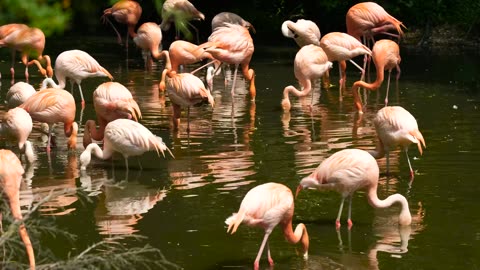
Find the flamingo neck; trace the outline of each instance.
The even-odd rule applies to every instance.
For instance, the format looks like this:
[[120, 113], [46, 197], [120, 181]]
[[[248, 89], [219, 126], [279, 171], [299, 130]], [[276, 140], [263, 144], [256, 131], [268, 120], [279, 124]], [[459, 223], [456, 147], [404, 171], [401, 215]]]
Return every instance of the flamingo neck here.
[[408, 202], [404, 196], [400, 194], [395, 194], [391, 195], [384, 200], [380, 200], [377, 195], [377, 185], [373, 185], [368, 191], [368, 201], [371, 206], [375, 208], [387, 208], [397, 202], [401, 204], [401, 210], [399, 216], [399, 225], [411, 225], [411, 214], [409, 208]]
[[379, 138], [377, 138], [376, 147], [374, 150], [368, 150], [367, 152], [371, 155], [376, 159], [379, 159], [384, 157], [386, 153], [385, 150], [383, 143], [381, 142]]
[[69, 137], [67, 147], [68, 145], [68, 149], [76, 149], [77, 136], [78, 130], [78, 124], [75, 122], [68, 124], [64, 124], [64, 131], [66, 136]]
[[53, 88], [62, 89], [65, 87], [65, 81], [60, 81], [60, 84], [58, 84], [51, 78], [45, 78], [42, 82], [42, 84], [40, 90], [46, 89], [49, 85]]
[[286, 239], [289, 243], [295, 244], [299, 242], [301, 242], [304, 259], [308, 257], [309, 239], [308, 233], [306, 228], [304, 224], [300, 223], [296, 226], [295, 231], [292, 230], [292, 221], [291, 219], [285, 223], [281, 224], [283, 225], [283, 232]]

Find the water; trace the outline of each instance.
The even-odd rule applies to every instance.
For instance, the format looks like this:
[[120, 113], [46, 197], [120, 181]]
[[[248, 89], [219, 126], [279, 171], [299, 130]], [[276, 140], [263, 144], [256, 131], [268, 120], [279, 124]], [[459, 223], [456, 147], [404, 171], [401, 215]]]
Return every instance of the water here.
[[[83, 149], [80, 139], [76, 153], [68, 153], [61, 125], [56, 128], [57, 147], [48, 158], [39, 130], [30, 134], [38, 157], [34, 165], [28, 168], [22, 186], [21, 201], [25, 209], [49, 194], [50, 190], [66, 190], [65, 194], [42, 206], [39, 213], [45, 216], [56, 216], [56, 223], [62, 228], [79, 236], [74, 248], [80, 250], [96, 241], [129, 234], [147, 236], [145, 242], [160, 249], [168, 260], [186, 269], [251, 268], [263, 236], [263, 230], [242, 225], [234, 235], [227, 234], [224, 220], [237, 210], [246, 192], [257, 185], [272, 181], [282, 183], [293, 189], [327, 157], [341, 149], [350, 148], [374, 149], [375, 133], [372, 120], [376, 111], [383, 106], [386, 84], [382, 86], [379, 98], [376, 93], [369, 93], [367, 109], [362, 119], [355, 114], [350, 92], [339, 103], [337, 86], [320, 92], [317, 82], [314, 92], [314, 104], [310, 111], [310, 96], [300, 100], [293, 96], [291, 113], [284, 113], [280, 106], [283, 88], [289, 84], [297, 85], [293, 73], [293, 60], [296, 48], [257, 47], [251, 65], [256, 71], [257, 98], [255, 104], [249, 101], [248, 84], [239, 75], [234, 100], [230, 97], [231, 77], [225, 90], [223, 75], [215, 79], [213, 93], [216, 105], [213, 109], [205, 104], [191, 108], [190, 135], [186, 131], [186, 115], [182, 114], [180, 132], [172, 132], [170, 100], [158, 88], [162, 64], [158, 64], [151, 73], [144, 71], [140, 52], [131, 48], [128, 63], [124, 50], [115, 43], [113, 38], [83, 38], [81, 43], [74, 39], [63, 41], [49, 40], [47, 52], [54, 57], [64, 50], [76, 48], [87, 51], [112, 73], [115, 79], [127, 87], [140, 105], [143, 116], [141, 123], [163, 139], [172, 150], [176, 159], [159, 157], [152, 152], [139, 157], [143, 170], [139, 170], [136, 158], [130, 158], [130, 173], [126, 175], [123, 157], [116, 158], [113, 169], [111, 162], [94, 159], [85, 173], [79, 171], [79, 155]], [[392, 82], [390, 105], [401, 105], [416, 117], [427, 144], [422, 157], [413, 145], [409, 151], [415, 173], [415, 180], [411, 183], [405, 154], [397, 151], [391, 155], [391, 175], [387, 177], [385, 159], [378, 160], [381, 173], [378, 193], [381, 199], [398, 192], [407, 197], [413, 218], [412, 226], [400, 229], [396, 224], [399, 207], [376, 211], [367, 204], [364, 192], [356, 192], [353, 201], [353, 229], [348, 231], [343, 217], [341, 230], [337, 232], [334, 224], [341, 196], [333, 192], [304, 191], [295, 201], [294, 225], [300, 222], [306, 224], [310, 237], [309, 259], [305, 262], [297, 253], [295, 247], [284, 240], [280, 230], [276, 229], [270, 237], [270, 245], [276, 269], [476, 269], [480, 267], [480, 220], [477, 209], [479, 188], [475, 179], [480, 158], [480, 147], [476, 142], [479, 135], [479, 55], [446, 55], [414, 54], [402, 49], [402, 74], [397, 88]], [[96, 78], [82, 81], [87, 104], [81, 120], [95, 119], [91, 93], [104, 79]], [[9, 53], [3, 48], [0, 66], [3, 75], [0, 97], [3, 101], [10, 84]], [[61, 239], [41, 243], [64, 257], [68, 254]], [[347, 85], [351, 85], [359, 75], [353, 67], [348, 65]], [[38, 85], [41, 80], [35, 69], [31, 68], [31, 83]], [[333, 63], [332, 83], [338, 85], [337, 63]], [[23, 79], [23, 67], [17, 63], [17, 81]], [[262, 270], [268, 266], [265, 255], [260, 262]], [[5, 111], [5, 106], [0, 104], [0, 115]], [[75, 99], [80, 100], [75, 87]], [[2, 142], [0, 147], [10, 147]]]

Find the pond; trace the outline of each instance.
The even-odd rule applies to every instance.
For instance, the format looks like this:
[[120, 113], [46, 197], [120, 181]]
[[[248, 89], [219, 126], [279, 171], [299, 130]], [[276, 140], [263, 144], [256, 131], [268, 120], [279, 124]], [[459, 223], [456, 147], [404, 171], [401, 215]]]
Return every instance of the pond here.
[[[338, 151], [347, 148], [374, 149], [376, 140], [373, 118], [377, 110], [383, 107], [386, 83], [382, 86], [378, 97], [376, 92], [369, 93], [367, 108], [361, 119], [355, 111], [351, 94], [348, 90], [342, 102], [338, 100], [338, 75], [336, 62], [331, 72], [332, 88], [319, 90], [319, 82], [315, 83], [312, 108], [309, 96], [301, 99], [292, 96], [292, 110], [285, 114], [280, 105], [283, 90], [286, 85], [298, 85], [293, 73], [293, 61], [297, 49], [294, 45], [287, 47], [257, 46], [250, 66], [256, 70], [257, 102], [250, 102], [247, 82], [239, 74], [233, 100], [230, 94], [232, 70], [227, 71], [227, 87], [223, 75], [215, 77], [213, 95], [216, 101], [213, 109], [205, 104], [190, 109], [190, 133], [186, 132], [186, 112], [182, 113], [180, 131], [172, 132], [171, 105], [168, 96], [157, 90], [163, 63], [156, 64], [152, 71], [145, 71], [140, 51], [131, 46], [127, 57], [125, 50], [114, 42], [114, 37], [71, 38], [63, 40], [48, 40], [46, 52], [53, 58], [64, 50], [79, 49], [87, 51], [121, 83], [129, 89], [140, 106], [143, 116], [141, 123], [163, 139], [176, 157], [159, 157], [152, 151], [140, 157], [141, 171], [135, 157], [130, 159], [130, 172], [126, 174], [123, 157], [117, 156], [113, 163], [94, 158], [85, 173], [79, 171], [79, 155], [84, 149], [79, 138], [76, 153], [68, 153], [61, 125], [55, 128], [57, 147], [47, 156], [45, 138], [37, 129], [30, 134], [37, 156], [35, 163], [27, 168], [21, 188], [22, 207], [26, 209], [49, 194], [50, 190], [68, 190], [39, 208], [40, 216], [55, 216], [55, 223], [63, 229], [78, 236], [75, 248], [80, 250], [97, 241], [110, 238], [128, 246], [132, 241], [115, 237], [130, 234], [145, 236], [143, 242], [159, 249], [167, 260], [185, 269], [251, 268], [264, 234], [262, 229], [241, 225], [234, 235], [227, 234], [225, 219], [237, 211], [244, 196], [252, 187], [269, 182], [279, 182], [294, 190], [302, 178], [308, 175], [326, 158]], [[380, 199], [394, 193], [403, 194], [408, 200], [413, 219], [412, 225], [400, 228], [396, 222], [399, 206], [377, 210], [368, 205], [365, 192], [356, 192], [353, 198], [353, 228], [348, 231], [344, 218], [339, 232], [334, 227], [341, 195], [333, 192], [303, 191], [295, 201], [294, 226], [300, 222], [306, 225], [310, 238], [309, 259], [303, 261], [299, 248], [286, 242], [279, 228], [273, 231], [269, 242], [276, 269], [478, 269], [480, 265], [480, 223], [477, 175], [480, 162], [480, 112], [480, 56], [475, 54], [436, 55], [428, 53], [418, 54], [402, 48], [401, 76], [397, 84], [392, 80], [389, 105], [400, 105], [414, 115], [428, 145], [422, 156], [413, 145], [409, 152], [416, 177], [411, 182], [405, 154], [398, 149], [390, 155], [390, 174], [386, 176], [386, 158], [377, 160], [381, 171], [378, 192]], [[96, 119], [92, 101], [92, 91], [106, 79], [92, 78], [81, 83], [87, 101], [83, 114], [77, 109], [77, 119], [81, 126], [79, 137], [83, 136], [83, 125], [87, 119]], [[0, 69], [2, 73], [0, 101], [10, 87], [9, 53], [3, 48]], [[61, 257], [66, 257], [72, 249], [64, 250], [68, 243], [60, 238], [42, 242], [42, 246], [52, 249]], [[347, 67], [347, 87], [359, 78], [359, 74], [351, 64]], [[30, 82], [38, 87], [42, 79], [32, 67]], [[18, 62], [16, 81], [23, 80], [23, 67]], [[261, 270], [269, 267], [265, 254], [260, 261]], [[78, 92], [75, 87], [74, 94], [79, 109], [80, 105]], [[7, 111], [3, 101], [0, 105], [0, 115]], [[41, 239], [32, 239], [37, 250]], [[11, 147], [2, 142], [0, 147]]]

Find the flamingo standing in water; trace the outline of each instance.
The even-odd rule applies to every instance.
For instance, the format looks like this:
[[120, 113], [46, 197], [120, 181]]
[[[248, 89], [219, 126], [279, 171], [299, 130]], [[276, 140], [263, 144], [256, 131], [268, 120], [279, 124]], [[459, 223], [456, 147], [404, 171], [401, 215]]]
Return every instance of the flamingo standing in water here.
[[82, 109], [85, 105], [85, 102], [81, 86], [81, 83], [83, 79], [91, 77], [107, 77], [111, 80], [113, 80], [113, 76], [104, 68], [89, 54], [80, 50], [69, 50], [63, 52], [57, 56], [55, 63], [55, 75], [59, 83], [58, 85], [50, 78], [45, 79], [53, 87], [63, 89], [65, 88], [67, 78], [72, 81], [71, 88], [71, 92], [73, 92], [73, 82], [78, 85], [82, 102]]
[[332, 155], [321, 163], [313, 173], [301, 180], [296, 192], [297, 197], [300, 190], [310, 188], [320, 190], [334, 190], [342, 195], [342, 199], [336, 221], [336, 228], [339, 229], [341, 225], [340, 220], [345, 199], [348, 198], [349, 203], [348, 218], [347, 222], [349, 230], [352, 226], [351, 215], [351, 207], [352, 197], [354, 192], [361, 189], [366, 190], [369, 204], [375, 208], [387, 208], [397, 202], [401, 204], [401, 211], [399, 215], [399, 225], [411, 225], [411, 216], [408, 203], [405, 197], [400, 194], [395, 194], [391, 195], [384, 200], [380, 200], [377, 195], [377, 189], [379, 177], [379, 168], [377, 162], [367, 151], [356, 149], [344, 149]]
[[[285, 111], [289, 111], [291, 107], [289, 96], [290, 92], [299, 97], [303, 97], [309, 94], [312, 89], [312, 80], [322, 77], [332, 66], [332, 65], [322, 48], [312, 44], [303, 47], [297, 52], [294, 63], [294, 73], [302, 88], [301, 92], [292, 85], [285, 87], [283, 94], [282, 107]], [[311, 104], [313, 106], [313, 94]]]
[[6, 95], [5, 101], [6, 100], [9, 108], [14, 108], [20, 105], [24, 102], [31, 96], [36, 93], [36, 92], [35, 88], [31, 85], [27, 83], [23, 82], [18, 82], [11, 86]]
[[108, 18], [109, 16], [113, 16], [116, 21], [122, 24], [127, 24], [127, 32], [125, 40], [126, 40], [125, 44], [128, 54], [128, 38], [129, 34], [133, 39], [136, 36], [135, 27], [138, 22], [140, 18], [142, 13], [142, 9], [139, 3], [135, 1], [131, 0], [121, 0], [116, 3], [110, 8], [104, 10], [104, 14], [102, 15], [102, 19], [108, 22], [112, 27], [116, 33], [118, 38], [118, 43], [122, 43], [121, 35], [120, 34], [115, 27]]
[[127, 173], [129, 168], [128, 163], [128, 157], [141, 155], [148, 151], [156, 151], [159, 156], [161, 151], [163, 156], [166, 149], [173, 156], [173, 155], [160, 137], [156, 136], [149, 130], [141, 124], [129, 119], [117, 119], [107, 124], [105, 128], [103, 150], [95, 143], [89, 144], [80, 156], [81, 170], [85, 170], [91, 160], [92, 151], [98, 158], [106, 160], [110, 158], [114, 152], [119, 152], [124, 156]]
[[48, 124], [49, 128], [48, 134], [47, 153], [50, 153], [51, 136], [53, 131], [54, 124], [60, 122], [64, 123], [64, 132], [66, 137], [69, 137], [67, 144], [68, 149], [76, 149], [78, 126], [74, 120], [76, 111], [74, 98], [71, 94], [64, 90], [60, 90], [52, 88], [48, 88], [37, 92], [28, 99], [21, 105], [18, 107], [25, 109], [30, 115], [33, 120]]
[[389, 88], [390, 84], [390, 77], [392, 69], [396, 67], [397, 73], [396, 79], [398, 80], [400, 76], [401, 71], [399, 65], [401, 60], [399, 47], [397, 43], [391, 40], [383, 39], [383, 40], [376, 41], [372, 50], [372, 55], [376, 70], [377, 73], [375, 81], [371, 83], [367, 83], [361, 80], [354, 83], [352, 89], [354, 100], [355, 105], [359, 113], [363, 113], [362, 104], [358, 91], [358, 87], [363, 87], [370, 90], [377, 90], [381, 85], [384, 79], [384, 70], [387, 69], [389, 76], [388, 74], [387, 88], [385, 100], [385, 107], [388, 103]]
[[321, 38], [320, 42], [320, 46], [324, 51], [328, 57], [328, 60], [332, 62], [334, 61], [338, 61], [339, 67], [339, 79], [340, 77], [339, 85], [340, 93], [339, 97], [342, 101], [342, 90], [345, 86], [346, 80], [346, 60], [350, 61], [353, 65], [357, 67], [362, 73], [361, 79], [362, 81], [365, 73], [364, 69], [357, 64], [351, 59], [357, 56], [362, 55], [371, 55], [372, 51], [355, 38], [345, 33], [339, 32], [331, 32]]
[[[405, 27], [402, 22], [392, 16], [385, 11], [385, 9], [376, 3], [372, 2], [364, 2], [353, 5], [348, 11], [346, 15], [346, 21], [347, 33], [360, 41], [363, 37], [363, 42], [366, 46], [367, 39], [371, 39], [373, 42], [373, 35], [382, 34], [393, 36], [399, 38], [403, 36], [403, 32], [402, 27]], [[396, 30], [398, 34], [389, 33], [390, 30]]]
[[162, 33], [160, 28], [158, 24], [151, 22], [146, 22], [141, 25], [137, 31], [137, 35], [133, 39], [135, 43], [138, 47], [142, 49], [142, 53], [145, 58], [145, 69], [151, 69], [153, 62], [152, 57], [158, 60], [162, 57], [166, 57], [165, 55], [166, 51], [162, 51], [160, 50], [162, 38]]
[[[190, 132], [189, 122], [190, 106], [201, 102], [206, 98], [213, 108], [214, 104], [214, 99], [210, 92], [199, 78], [190, 73], [178, 73], [169, 69], [165, 69], [162, 74], [162, 78], [159, 87], [162, 90], [166, 90], [169, 97], [172, 103], [173, 115], [172, 115], [174, 130], [178, 130], [179, 125], [180, 123], [181, 107], [187, 107], [187, 132]], [[165, 80], [165, 76], [169, 77]]]
[[97, 87], [93, 94], [93, 101], [99, 127], [97, 130], [95, 120], [88, 120], [85, 124], [83, 144], [86, 148], [88, 144], [92, 143], [92, 139], [99, 141], [103, 140], [105, 128], [108, 123], [117, 119], [123, 118], [128, 119], [133, 119], [136, 121], [142, 117], [140, 109], [129, 90], [121, 84], [116, 82], [105, 82]]
[[32, 119], [30, 115], [24, 109], [16, 107], [7, 111], [3, 117], [3, 121], [0, 124], [0, 135], [4, 136], [9, 140], [16, 142], [21, 152], [25, 154], [28, 162], [31, 163], [34, 161], [34, 154], [32, 145], [28, 138], [32, 130], [33, 126]]
[[[2, 193], [7, 197], [13, 218], [17, 221], [21, 221], [23, 218], [20, 206], [20, 186], [22, 177], [24, 170], [18, 157], [10, 150], [0, 149], [0, 188], [2, 189]], [[23, 222], [19, 227], [19, 234], [25, 246], [30, 265], [30, 269], [35, 269], [35, 260], [34, 251], [27, 231]]]
[[231, 94], [233, 97], [235, 87], [237, 71], [240, 64], [245, 78], [250, 81], [250, 88], [249, 88], [251, 99], [253, 102], [256, 96], [255, 79], [255, 73], [253, 69], [249, 68], [249, 64], [254, 51], [254, 47], [253, 40], [250, 35], [248, 29], [240, 25], [227, 23], [223, 23], [227, 26], [221, 26], [215, 29], [209, 37], [207, 42], [199, 46], [206, 49], [205, 51], [209, 52], [215, 59], [223, 63], [230, 64], [235, 64]]
[[283, 233], [287, 241], [294, 244], [301, 242], [304, 259], [308, 258], [309, 239], [307, 230], [304, 224], [299, 223], [296, 227], [294, 232], [292, 228], [292, 221], [294, 210], [294, 199], [291, 190], [283, 184], [275, 183], [267, 183], [252, 188], [245, 196], [242, 201], [238, 212], [229, 217], [225, 222], [228, 226], [227, 232], [235, 233], [238, 227], [242, 223], [251, 226], [262, 227], [265, 231], [265, 235], [254, 263], [254, 269], [259, 269], [259, 261], [266, 245], [269, 264], [273, 266], [274, 262], [271, 256], [268, 243], [268, 239], [274, 228], [278, 225], [282, 227]]
[[417, 144], [420, 154], [423, 153], [422, 145], [426, 147], [425, 141], [421, 132], [419, 131], [416, 119], [406, 110], [402, 107], [398, 106], [387, 106], [378, 111], [374, 119], [374, 123], [378, 139], [376, 149], [368, 152], [377, 159], [386, 156], [387, 158], [387, 175], [389, 171], [389, 152], [399, 146], [404, 150], [407, 157], [411, 177], [413, 178], [414, 174], [408, 154], [408, 146], [413, 143]]
[[167, 31], [171, 28], [171, 23], [175, 23], [176, 35], [176, 39], [179, 39], [179, 33], [180, 31], [189, 33], [185, 25], [186, 24], [190, 25], [191, 27], [195, 29], [197, 36], [197, 42], [199, 42], [198, 29], [189, 22], [192, 20], [205, 20], [204, 14], [197, 10], [194, 5], [187, 0], [166, 0], [163, 4], [161, 12], [162, 21], [160, 26], [163, 31]]
[[300, 19], [295, 22], [288, 20], [284, 22], [281, 27], [282, 33], [285, 37], [293, 38], [299, 47], [302, 47], [311, 44], [319, 46], [320, 42], [321, 35], [319, 27], [312, 21], [308, 20]]
[[[43, 76], [53, 76], [53, 71], [51, 65], [51, 61], [49, 55], [42, 55], [45, 47], [45, 35], [39, 28], [31, 28], [24, 24], [8, 24], [6, 25], [0, 26], [0, 47], [8, 47], [12, 49], [12, 65], [10, 71], [11, 71], [12, 79], [11, 83], [13, 86], [14, 80], [14, 74], [15, 52], [20, 50], [22, 63], [26, 66], [25, 73], [27, 83], [29, 79], [28, 65], [35, 64], [38, 68]], [[45, 71], [39, 61], [43, 61], [45, 59], [47, 67]], [[36, 59], [29, 61], [28, 60], [30, 54], [36, 55]]]

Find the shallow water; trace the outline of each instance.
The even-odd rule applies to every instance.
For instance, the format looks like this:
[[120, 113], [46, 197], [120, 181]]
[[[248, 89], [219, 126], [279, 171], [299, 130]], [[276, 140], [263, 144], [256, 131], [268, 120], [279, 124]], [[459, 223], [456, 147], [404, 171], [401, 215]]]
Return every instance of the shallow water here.
[[[157, 64], [151, 72], [144, 71], [140, 51], [131, 48], [127, 62], [125, 51], [109, 38], [83, 39], [81, 43], [73, 39], [61, 42], [52, 39], [46, 52], [54, 56], [64, 50], [76, 48], [87, 51], [112, 73], [115, 79], [127, 87], [140, 105], [143, 116], [141, 123], [163, 139], [176, 158], [162, 158], [151, 152], [138, 158], [144, 170], [140, 170], [136, 158], [130, 158], [130, 170], [127, 176], [122, 156], [116, 157], [113, 168], [111, 162], [94, 159], [86, 172], [80, 172], [78, 157], [83, 149], [80, 138], [76, 153], [68, 153], [61, 125], [56, 126], [56, 147], [48, 157], [40, 132], [36, 130], [31, 134], [38, 160], [27, 170], [22, 187], [21, 201], [25, 209], [49, 194], [50, 190], [71, 190], [41, 207], [41, 215], [55, 215], [58, 225], [80, 236], [78, 247], [118, 235], [133, 234], [147, 236], [146, 242], [160, 249], [168, 260], [186, 269], [251, 268], [263, 236], [263, 231], [242, 225], [234, 236], [227, 234], [224, 220], [237, 210], [246, 192], [258, 184], [274, 181], [295, 189], [301, 178], [312, 172], [326, 157], [344, 148], [374, 149], [375, 145], [375, 132], [372, 121], [375, 112], [383, 106], [386, 84], [382, 86], [379, 98], [376, 93], [369, 93], [367, 109], [361, 120], [355, 112], [350, 92], [346, 93], [342, 103], [338, 99], [338, 75], [336, 62], [331, 72], [333, 87], [328, 91], [319, 89], [319, 83], [315, 83], [313, 108], [309, 107], [310, 97], [299, 99], [292, 97], [292, 110], [285, 114], [280, 107], [283, 87], [297, 84], [293, 74], [293, 60], [296, 48], [257, 47], [251, 65], [256, 71], [257, 98], [255, 104], [249, 100], [248, 85], [239, 75], [233, 101], [230, 93], [232, 70], [227, 72], [228, 81], [225, 89], [223, 75], [215, 77], [213, 93], [216, 105], [213, 109], [205, 104], [190, 108], [190, 134], [186, 132], [186, 115], [182, 114], [180, 130], [177, 134], [171, 130], [171, 105], [168, 97], [157, 90], [163, 63]], [[415, 180], [411, 183], [405, 154], [398, 151], [391, 154], [391, 174], [387, 178], [385, 158], [378, 160], [381, 172], [378, 192], [380, 199], [397, 192], [407, 196], [413, 218], [412, 226], [400, 229], [396, 224], [398, 207], [376, 211], [367, 204], [364, 192], [357, 192], [353, 200], [353, 229], [348, 231], [343, 217], [341, 230], [337, 232], [334, 225], [340, 199], [338, 194], [331, 192], [304, 191], [295, 201], [294, 225], [301, 222], [306, 224], [310, 237], [309, 259], [305, 262], [296, 252], [296, 248], [285, 241], [279, 229], [274, 230], [270, 238], [270, 245], [276, 269], [475, 269], [480, 267], [480, 221], [477, 195], [479, 190], [476, 179], [480, 148], [476, 139], [480, 136], [479, 87], [480, 56], [476, 55], [415, 55], [402, 50], [402, 73], [397, 87], [393, 79], [389, 105], [401, 105], [415, 116], [427, 143], [424, 155], [420, 156], [416, 147], [411, 146], [409, 153], [415, 173]], [[92, 92], [104, 79], [85, 79], [82, 84], [87, 103], [80, 124], [95, 117], [92, 101]], [[4, 48], [1, 52], [0, 70], [2, 74], [0, 101], [10, 86], [9, 54]], [[347, 85], [351, 85], [360, 76], [352, 66], [348, 65]], [[32, 67], [30, 83], [38, 85], [42, 79]], [[53, 241], [45, 243], [55, 250], [60, 250], [64, 243]], [[23, 80], [23, 67], [17, 63], [17, 81]], [[262, 270], [269, 265], [264, 255], [260, 263]], [[0, 116], [4, 114], [6, 106], [1, 103]], [[79, 101], [79, 94], [75, 87], [74, 97]], [[0, 147], [11, 147], [2, 141]]]

